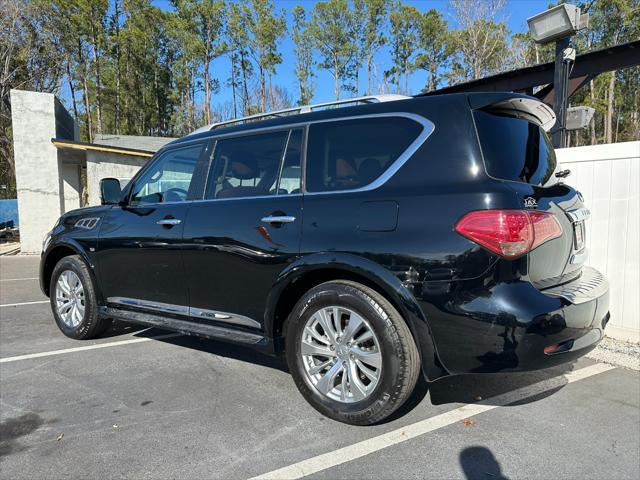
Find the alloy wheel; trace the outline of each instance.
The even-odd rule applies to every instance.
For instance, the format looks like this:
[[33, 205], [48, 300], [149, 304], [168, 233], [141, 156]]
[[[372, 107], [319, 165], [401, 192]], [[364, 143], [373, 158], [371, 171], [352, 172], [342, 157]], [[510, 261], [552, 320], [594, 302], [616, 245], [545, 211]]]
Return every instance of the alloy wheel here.
[[74, 328], [78, 326], [83, 320], [85, 313], [85, 300], [84, 289], [79, 277], [73, 270], [64, 270], [58, 278], [56, 285], [55, 292], [56, 306], [57, 312], [64, 323], [68, 326]]
[[315, 312], [306, 323], [301, 339], [301, 355], [306, 375], [317, 390], [322, 394], [334, 400], [344, 403], [352, 403], [364, 400], [373, 392], [381, 377], [382, 357], [378, 340], [369, 323], [361, 316], [351, 309], [339, 306], [328, 306]]

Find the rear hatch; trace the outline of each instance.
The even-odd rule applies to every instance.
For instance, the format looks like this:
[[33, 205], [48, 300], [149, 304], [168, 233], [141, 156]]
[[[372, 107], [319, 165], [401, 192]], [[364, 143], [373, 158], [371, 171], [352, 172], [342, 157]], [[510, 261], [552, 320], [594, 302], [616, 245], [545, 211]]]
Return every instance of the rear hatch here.
[[532, 284], [541, 289], [565, 283], [578, 277], [586, 258], [585, 238], [586, 234], [584, 220], [589, 216], [579, 193], [554, 175], [557, 165], [555, 152], [546, 131], [553, 125], [555, 117], [549, 107], [534, 99], [526, 97], [514, 97], [474, 109], [474, 118], [487, 174], [493, 178], [506, 181], [518, 196], [520, 208], [543, 211], [554, 214], [563, 230], [561, 235], [542, 244], [528, 253], [528, 273]]

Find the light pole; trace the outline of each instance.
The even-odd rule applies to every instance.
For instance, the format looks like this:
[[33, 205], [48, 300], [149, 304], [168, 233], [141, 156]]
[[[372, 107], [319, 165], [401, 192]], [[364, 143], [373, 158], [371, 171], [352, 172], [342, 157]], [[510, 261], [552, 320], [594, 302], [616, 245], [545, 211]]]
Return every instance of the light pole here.
[[555, 41], [554, 93], [554, 103], [553, 108], [556, 115], [556, 123], [552, 131], [552, 139], [555, 147], [566, 147], [566, 114], [568, 98], [568, 81], [572, 66], [575, 60], [575, 49], [571, 48], [570, 38], [579, 30], [586, 27], [588, 22], [588, 14], [581, 15], [579, 7], [569, 4], [562, 4], [527, 19], [529, 30], [533, 39], [537, 43], [544, 44]]

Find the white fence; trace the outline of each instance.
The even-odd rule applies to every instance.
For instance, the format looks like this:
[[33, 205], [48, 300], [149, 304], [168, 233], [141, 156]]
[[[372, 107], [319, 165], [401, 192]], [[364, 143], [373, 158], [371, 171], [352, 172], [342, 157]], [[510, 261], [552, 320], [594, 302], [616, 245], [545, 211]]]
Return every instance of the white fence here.
[[561, 168], [569, 168], [572, 173], [565, 181], [584, 195], [586, 205], [591, 211], [591, 217], [587, 224], [587, 247], [589, 251], [588, 264], [606, 274], [610, 282], [610, 300], [611, 320], [607, 329], [607, 335], [622, 340], [640, 342], [640, 195], [639, 191], [640, 177], [640, 141], [570, 148], [556, 150]]

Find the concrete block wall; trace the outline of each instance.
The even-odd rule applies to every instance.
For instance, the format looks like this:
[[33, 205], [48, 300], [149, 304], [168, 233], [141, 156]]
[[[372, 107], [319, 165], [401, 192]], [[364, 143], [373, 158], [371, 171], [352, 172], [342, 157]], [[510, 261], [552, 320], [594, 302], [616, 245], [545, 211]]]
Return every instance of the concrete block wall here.
[[16, 177], [21, 239], [21, 253], [40, 253], [42, 237], [54, 224], [60, 215], [66, 210], [80, 207], [78, 188], [79, 184], [79, 174], [78, 165], [73, 168], [63, 168], [57, 149], [50, 141], [59, 135], [67, 135], [77, 130], [71, 117], [56, 114], [56, 110], [64, 109], [53, 94], [15, 90], [11, 90], [10, 95], [11, 100], [14, 150], [16, 169]]

